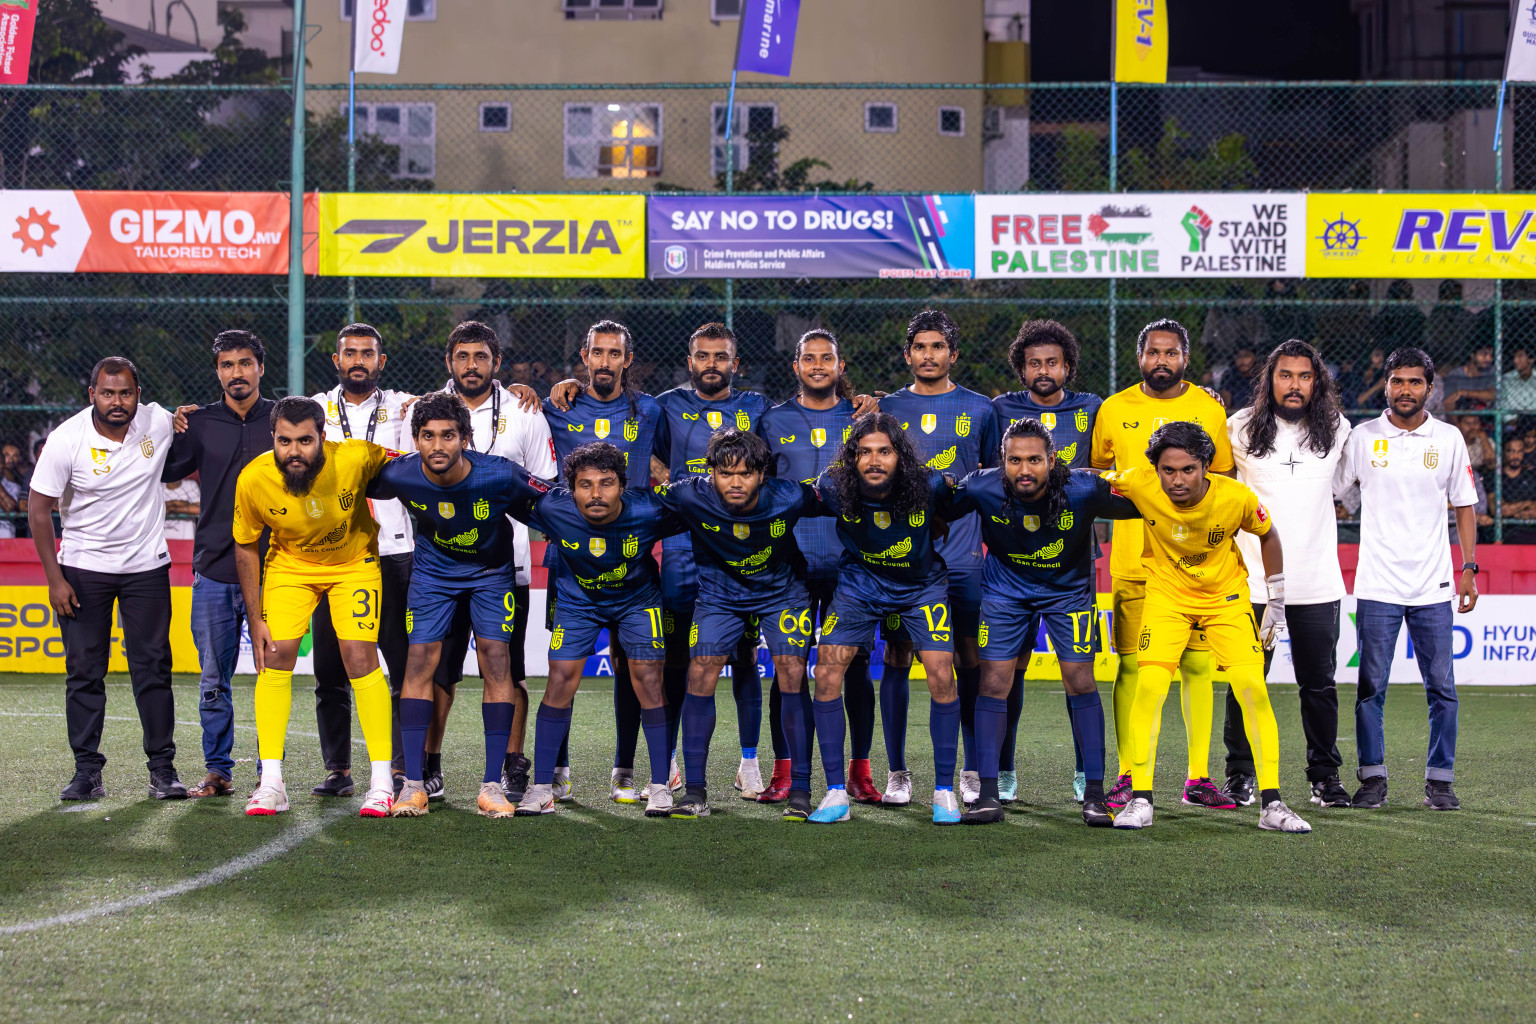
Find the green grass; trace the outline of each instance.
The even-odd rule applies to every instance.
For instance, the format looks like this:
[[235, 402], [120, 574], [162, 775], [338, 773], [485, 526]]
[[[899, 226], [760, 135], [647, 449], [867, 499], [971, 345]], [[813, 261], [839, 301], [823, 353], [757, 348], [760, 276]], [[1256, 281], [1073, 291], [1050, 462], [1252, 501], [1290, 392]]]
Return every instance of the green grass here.
[[[1463, 689], [1458, 814], [1432, 814], [1419, 806], [1427, 724], [1421, 691], [1395, 687], [1388, 705], [1392, 802], [1381, 812], [1307, 809], [1317, 831], [1301, 838], [1259, 832], [1256, 809], [1197, 813], [1177, 803], [1184, 740], [1175, 697], [1166, 708], [1156, 826], [1142, 834], [1084, 829], [1070, 799], [1071, 743], [1059, 688], [1030, 684], [1020, 736], [1021, 798], [1000, 827], [938, 829], [927, 823], [926, 700], [915, 694], [909, 741], [923, 804], [908, 811], [856, 808], [853, 822], [833, 828], [782, 825], [777, 809], [733, 800], [735, 711], [724, 687], [710, 773], [716, 814], [701, 822], [653, 821], [606, 801], [612, 705], [601, 688], [578, 697], [572, 742], [577, 802], [546, 818], [488, 821], [473, 814], [482, 748], [472, 686], [452, 719], [446, 754], [449, 803], [423, 820], [364, 820], [301, 794], [321, 773], [305, 692], [296, 693], [288, 770], [295, 808], [277, 819], [245, 819], [241, 799], [170, 804], [146, 801], [137, 724], [111, 719], [104, 738], [110, 799], [66, 813], [55, 798], [70, 769], [59, 678], [6, 676], [0, 684], [4, 805], [0, 805], [0, 928], [153, 892], [251, 852], [296, 829], [309, 832], [283, 856], [217, 884], [101, 917], [0, 937], [0, 1020], [60, 1021], [773, 1020], [1430, 1020], [1526, 1017], [1536, 966], [1536, 790], [1531, 773], [1536, 689]], [[1295, 689], [1274, 688], [1283, 746], [1283, 790], [1294, 807], [1306, 806]], [[201, 777], [199, 730], [179, 727], [182, 776]], [[107, 714], [132, 717], [130, 689], [114, 677]], [[178, 677], [179, 720], [195, 722], [196, 685]], [[240, 722], [250, 724], [250, 679], [237, 688]], [[240, 729], [236, 756], [252, 756], [254, 731]], [[255, 771], [242, 762], [236, 784], [247, 794]]]

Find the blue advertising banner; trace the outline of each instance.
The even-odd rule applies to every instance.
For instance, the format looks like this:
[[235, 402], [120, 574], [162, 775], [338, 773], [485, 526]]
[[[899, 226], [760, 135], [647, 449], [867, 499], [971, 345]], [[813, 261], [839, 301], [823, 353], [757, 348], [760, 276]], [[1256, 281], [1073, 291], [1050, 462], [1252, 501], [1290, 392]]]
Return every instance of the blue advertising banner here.
[[761, 73], [788, 77], [791, 71], [800, 0], [746, 0], [742, 8], [736, 70]]
[[824, 194], [817, 196], [766, 197], [746, 196], [650, 197], [647, 216], [650, 277], [874, 278], [971, 278], [974, 274], [973, 200], [964, 194], [897, 196], [858, 194]]

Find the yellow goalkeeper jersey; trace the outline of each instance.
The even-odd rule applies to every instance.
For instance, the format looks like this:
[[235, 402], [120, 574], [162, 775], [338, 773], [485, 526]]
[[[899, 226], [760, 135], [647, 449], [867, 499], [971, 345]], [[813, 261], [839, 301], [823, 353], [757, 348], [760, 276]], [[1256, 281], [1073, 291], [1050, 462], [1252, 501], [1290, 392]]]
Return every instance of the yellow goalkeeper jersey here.
[[242, 470], [237, 481], [232, 533], [239, 544], [256, 543], [264, 527], [272, 530], [266, 565], [270, 568], [286, 566], [341, 565], [378, 553], [378, 525], [370, 511], [365, 489], [389, 459], [385, 448], [362, 439], [340, 442], [323, 441], [325, 463], [306, 495], [295, 495], [286, 489], [283, 474], [272, 455], [264, 455], [253, 460]]

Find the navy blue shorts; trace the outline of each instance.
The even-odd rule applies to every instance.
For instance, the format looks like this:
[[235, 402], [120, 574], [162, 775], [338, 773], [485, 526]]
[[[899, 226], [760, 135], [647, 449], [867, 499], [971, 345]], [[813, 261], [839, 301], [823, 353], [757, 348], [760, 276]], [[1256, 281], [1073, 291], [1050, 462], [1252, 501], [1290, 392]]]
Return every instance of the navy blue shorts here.
[[948, 574], [948, 599], [955, 631], [964, 636], [974, 637], [978, 635], [982, 604], [982, 566], [978, 563], [957, 569], [950, 567]]
[[1096, 609], [1090, 605], [1077, 610], [1050, 610], [1038, 612], [1030, 605], [1011, 598], [989, 596], [983, 599], [978, 636], [981, 661], [1010, 661], [1033, 649], [1039, 625], [1043, 621], [1054, 653], [1061, 662], [1093, 662], [1097, 649], [1098, 617]]
[[663, 619], [658, 592], [654, 587], [638, 592], [630, 602], [596, 605], [565, 592], [561, 593], [555, 607], [549, 653], [550, 661], [584, 660], [595, 652], [597, 637], [603, 628], [610, 627], [610, 649], [619, 648], [632, 660], [660, 660], [664, 658]]
[[728, 603], [710, 595], [703, 595], [696, 605], [689, 640], [690, 655], [704, 657], [733, 656], [744, 636], [763, 637], [772, 656], [807, 657], [814, 630], [809, 595], [804, 585], [798, 583], [758, 599], [748, 600], [746, 594]]
[[664, 539], [661, 566], [661, 598], [663, 606], [670, 609], [687, 609], [690, 613], [698, 594], [697, 569], [691, 546], [691, 538], [685, 535], [681, 539], [686, 546], [675, 548], [667, 547], [668, 538]]
[[419, 569], [413, 572], [409, 585], [406, 624], [410, 645], [418, 645], [442, 642], [451, 636], [456, 607], [467, 596], [474, 635], [480, 640], [510, 642], [516, 621], [515, 573], [509, 565], [504, 571], [481, 574], [469, 579], [444, 578]]
[[821, 625], [820, 644], [860, 647], [871, 647], [878, 631], [883, 625], [888, 631], [903, 630], [917, 651], [952, 651], [954, 626], [949, 608], [946, 582], [941, 579], [930, 584], [914, 597], [901, 598], [886, 594], [871, 593], [866, 588], [849, 586], [846, 574], [841, 580]]

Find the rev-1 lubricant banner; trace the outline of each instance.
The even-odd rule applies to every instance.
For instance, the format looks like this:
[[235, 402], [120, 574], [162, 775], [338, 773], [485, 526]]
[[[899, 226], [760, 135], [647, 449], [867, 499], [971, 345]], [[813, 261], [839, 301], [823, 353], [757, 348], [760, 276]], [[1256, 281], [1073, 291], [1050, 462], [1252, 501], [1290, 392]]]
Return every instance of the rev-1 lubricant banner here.
[[862, 194], [774, 197], [731, 196], [677, 197], [652, 196], [649, 202], [649, 270], [651, 277], [873, 278], [969, 278], [973, 276], [972, 197], [962, 195], [883, 196]]
[[1401, 194], [1312, 193], [1307, 197], [1307, 276], [1361, 278], [1536, 278], [1536, 197], [1526, 194], [1411, 193]]

